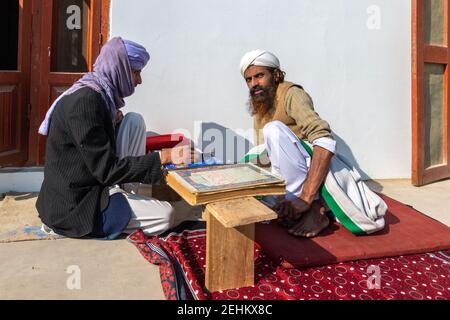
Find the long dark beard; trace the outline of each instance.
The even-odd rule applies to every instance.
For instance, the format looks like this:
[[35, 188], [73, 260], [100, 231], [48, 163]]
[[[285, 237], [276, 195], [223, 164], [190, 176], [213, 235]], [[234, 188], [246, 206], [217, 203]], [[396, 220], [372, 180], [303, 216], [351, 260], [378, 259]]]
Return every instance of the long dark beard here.
[[[274, 107], [274, 103], [276, 96], [277, 87], [278, 86], [274, 85], [270, 87], [258, 87], [251, 90], [250, 92], [248, 104], [249, 111], [252, 116], [256, 116], [260, 118], [264, 118], [267, 115], [272, 111]], [[265, 93], [258, 95], [253, 94], [259, 90], [263, 90]]]

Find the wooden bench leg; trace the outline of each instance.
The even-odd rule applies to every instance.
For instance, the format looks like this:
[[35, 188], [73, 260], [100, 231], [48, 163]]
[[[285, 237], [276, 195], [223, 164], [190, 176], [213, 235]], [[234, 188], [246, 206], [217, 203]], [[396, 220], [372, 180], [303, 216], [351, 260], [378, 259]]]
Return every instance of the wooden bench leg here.
[[207, 223], [207, 234], [205, 286], [211, 292], [246, 287], [254, 285], [254, 243], [255, 225], [253, 224], [231, 228], [226, 228], [206, 209], [203, 216]]

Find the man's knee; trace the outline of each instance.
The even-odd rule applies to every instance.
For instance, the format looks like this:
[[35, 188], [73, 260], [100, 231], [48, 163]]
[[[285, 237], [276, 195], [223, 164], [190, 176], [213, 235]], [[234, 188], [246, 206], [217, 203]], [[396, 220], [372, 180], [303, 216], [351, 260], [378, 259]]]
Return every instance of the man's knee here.
[[162, 229], [168, 230], [173, 227], [175, 219], [175, 209], [173, 206], [169, 205], [167, 206], [166, 206], [161, 218], [161, 225]]
[[286, 132], [286, 128], [288, 128], [285, 124], [279, 121], [272, 121], [265, 125], [263, 129], [263, 133], [264, 135], [265, 141], [268, 141], [273, 139], [278, 138]]
[[127, 124], [127, 125], [132, 127], [132, 128], [145, 131], [146, 129], [145, 121], [142, 115], [138, 113], [132, 112], [128, 112], [124, 117], [122, 124]]

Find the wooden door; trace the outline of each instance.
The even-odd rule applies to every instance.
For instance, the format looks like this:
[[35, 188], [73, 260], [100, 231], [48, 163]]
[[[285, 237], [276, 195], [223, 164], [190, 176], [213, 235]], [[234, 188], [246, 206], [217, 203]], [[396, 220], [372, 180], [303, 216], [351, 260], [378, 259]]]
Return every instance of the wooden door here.
[[450, 177], [450, 114], [449, 110], [450, 96], [449, 84], [450, 38], [449, 25], [450, 9], [449, 0], [413, 0], [413, 17], [412, 22], [413, 32], [412, 65], [413, 95], [412, 99], [413, 103], [412, 113], [413, 119], [413, 159], [412, 178], [413, 184], [419, 186]]
[[31, 25], [31, 2], [28, 0], [2, 0], [0, 3], [0, 30], [2, 30], [2, 43], [0, 53], [0, 166], [20, 166], [26, 163], [28, 150], [29, 87], [30, 61], [30, 37], [29, 37]]
[[33, 29], [38, 30], [33, 36], [34, 43], [32, 55], [33, 61], [33, 70], [31, 76], [31, 102], [33, 107], [30, 137], [29, 164], [44, 165], [45, 149], [45, 138], [36, 133], [50, 106], [56, 98], [87, 72], [92, 70], [94, 62], [100, 51], [101, 46], [107, 39], [109, 35], [103, 34], [109, 30], [103, 26], [109, 18], [109, 1], [101, 0], [43, 0], [34, 2], [33, 12], [40, 18], [33, 23]]

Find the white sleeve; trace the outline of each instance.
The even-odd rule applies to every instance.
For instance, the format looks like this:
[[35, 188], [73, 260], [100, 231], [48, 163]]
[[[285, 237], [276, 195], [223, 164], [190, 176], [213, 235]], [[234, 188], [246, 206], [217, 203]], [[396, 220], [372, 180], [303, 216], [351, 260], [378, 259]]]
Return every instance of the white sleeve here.
[[334, 154], [336, 153], [336, 141], [330, 138], [322, 137], [324, 138], [320, 138], [312, 142], [313, 146], [318, 146], [323, 148], [329, 151]]

